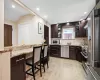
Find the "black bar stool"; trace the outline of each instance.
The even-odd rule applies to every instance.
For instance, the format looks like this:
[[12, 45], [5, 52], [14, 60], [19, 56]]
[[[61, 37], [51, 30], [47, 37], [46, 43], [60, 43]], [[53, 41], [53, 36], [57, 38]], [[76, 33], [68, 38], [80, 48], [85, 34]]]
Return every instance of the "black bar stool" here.
[[44, 50], [41, 57], [41, 64], [43, 64], [44, 71], [45, 73], [45, 66], [47, 63], [47, 68], [49, 68], [48, 63], [49, 59], [48, 61], [49, 57], [48, 52], [48, 46], [46, 45], [44, 45]]
[[[30, 58], [26, 60], [26, 65], [30, 66], [31, 68], [26, 71], [26, 74], [33, 76], [34, 80], [35, 80], [35, 75], [39, 70], [40, 72], [41, 78], [42, 76], [41, 63], [41, 56], [42, 46], [37, 46], [39, 47], [33, 47], [33, 56]], [[39, 65], [41, 66], [38, 66]]]

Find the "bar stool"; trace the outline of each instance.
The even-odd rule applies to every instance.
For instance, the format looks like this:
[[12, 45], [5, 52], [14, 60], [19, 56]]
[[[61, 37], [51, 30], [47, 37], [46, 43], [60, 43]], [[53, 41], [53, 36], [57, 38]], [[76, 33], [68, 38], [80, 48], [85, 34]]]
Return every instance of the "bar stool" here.
[[[42, 46], [37, 46], [39, 47], [33, 47], [33, 56], [30, 58], [26, 60], [26, 65], [30, 66], [31, 68], [26, 71], [26, 74], [33, 76], [34, 80], [35, 80], [35, 75], [39, 70], [40, 72], [40, 76], [42, 77], [41, 63], [41, 56]], [[38, 66], [39, 65], [41, 66]], [[32, 73], [31, 74], [31, 72], [32, 72]]]
[[47, 63], [47, 68], [49, 68], [48, 63], [48, 57], [49, 59], [48, 50], [48, 46], [46, 45], [44, 45], [44, 50], [41, 57], [41, 64], [43, 64], [44, 71], [45, 73], [45, 66]]

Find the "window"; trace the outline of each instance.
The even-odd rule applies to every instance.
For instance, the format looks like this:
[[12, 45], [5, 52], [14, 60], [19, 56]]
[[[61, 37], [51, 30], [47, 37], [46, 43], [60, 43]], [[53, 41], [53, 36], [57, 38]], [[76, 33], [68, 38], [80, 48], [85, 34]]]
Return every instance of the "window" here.
[[73, 28], [63, 28], [62, 33], [62, 39], [75, 39], [75, 29]]

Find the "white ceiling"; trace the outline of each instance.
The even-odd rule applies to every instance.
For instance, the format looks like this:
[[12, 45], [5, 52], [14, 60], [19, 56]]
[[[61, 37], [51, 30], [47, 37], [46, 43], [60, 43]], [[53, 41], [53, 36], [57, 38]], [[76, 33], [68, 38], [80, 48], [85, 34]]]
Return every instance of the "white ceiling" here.
[[[17, 21], [20, 17], [24, 15], [29, 14], [29, 12], [18, 5], [12, 2], [12, 0], [4, 0], [4, 16], [5, 20]], [[12, 5], [15, 5], [15, 8], [12, 8]]]
[[[48, 15], [47, 21], [52, 24], [56, 23], [60, 23], [70, 21], [70, 22], [73, 21], [79, 21], [81, 19], [87, 18], [86, 17], [93, 8], [95, 4], [95, 0], [20, 0], [21, 2], [31, 9], [36, 13], [43, 18], [45, 18], [42, 16], [47, 15]], [[38, 7], [40, 8], [40, 11], [36, 11], [37, 6]], [[84, 12], [87, 12], [87, 15], [84, 15]]]

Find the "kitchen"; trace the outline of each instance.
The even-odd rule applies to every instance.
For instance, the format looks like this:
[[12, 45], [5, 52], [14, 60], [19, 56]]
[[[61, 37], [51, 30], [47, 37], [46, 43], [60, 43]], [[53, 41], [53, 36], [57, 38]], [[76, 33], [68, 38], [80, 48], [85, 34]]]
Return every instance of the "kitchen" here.
[[[39, 5], [37, 8], [37, 4], [42, 2], [41, 1], [35, 2], [34, 1], [34, 5], [30, 3], [33, 3], [33, 1], [15, 0], [2, 0], [1, 4], [3, 4], [3, 9], [1, 6], [2, 13], [0, 16], [2, 17], [0, 25], [2, 26], [0, 29], [0, 38], [1, 36], [0, 43], [0, 80], [35, 80], [35, 76], [37, 80], [45, 80], [43, 79], [50, 80], [56, 80], [54, 79], [63, 80], [92, 80], [100, 80], [99, 72], [99, 68], [100, 66], [99, 61], [100, 61], [98, 56], [99, 54], [99, 43], [99, 27], [95, 23], [99, 21], [99, 8], [100, 3], [99, 2], [97, 6], [94, 0], [93, 1], [93, 3], [91, 0], [87, 1], [83, 1], [83, 4], [79, 2], [76, 2], [82, 5], [86, 5], [89, 7], [90, 11], [82, 12], [82, 15], [79, 10], [79, 14], [78, 12], [77, 15], [73, 14], [69, 15], [72, 16], [68, 18], [69, 14], [67, 16], [65, 13], [64, 17], [61, 13], [58, 14], [61, 14], [58, 19], [57, 11], [54, 12], [57, 13], [53, 15], [57, 17], [51, 19], [50, 15], [49, 16], [45, 13], [42, 13], [42, 8], [46, 9], [44, 5], [41, 5], [41, 11]], [[41, 52], [45, 53], [45, 45], [48, 45], [47, 54], [47, 66], [41, 66], [39, 70], [41, 72], [35, 75], [29, 76], [31, 74], [27, 73], [28, 69], [27, 60], [34, 56], [33, 55], [34, 49], [41, 46], [42, 47]], [[41, 63], [39, 63], [40, 65], [35, 66], [34, 69], [38, 69], [41, 64]], [[41, 71], [41, 67], [43, 67], [43, 71]], [[54, 7], [55, 3], [52, 7], [51, 5], [52, 8], [56, 8]], [[70, 13], [75, 13], [74, 10]], [[60, 7], [58, 9], [62, 10]], [[88, 5], [91, 3], [91, 6]], [[50, 14], [52, 13], [48, 11], [49, 13]], [[84, 4], [87, 3], [89, 4]], [[78, 5], [74, 6], [75, 7]], [[33, 70], [33, 65], [32, 68]], [[41, 62], [41, 58], [40, 61]]]
[[[81, 46], [86, 46], [84, 47], [88, 46], [88, 36], [87, 38], [88, 33], [87, 28], [84, 28], [88, 25], [86, 25], [87, 21], [83, 20], [85, 21], [79, 22], [73, 22], [67, 23], [63, 23], [56, 25], [58, 24], [54, 25], [51, 25], [51, 43], [50, 47], [51, 51], [50, 49], [51, 56], [53, 56], [67, 58], [75, 59], [75, 61], [77, 56], [77, 60], [78, 59], [81, 57], [81, 52], [80, 54], [81, 50]], [[67, 55], [66, 53], [67, 51]], [[79, 55], [79, 58], [78, 57]]]

